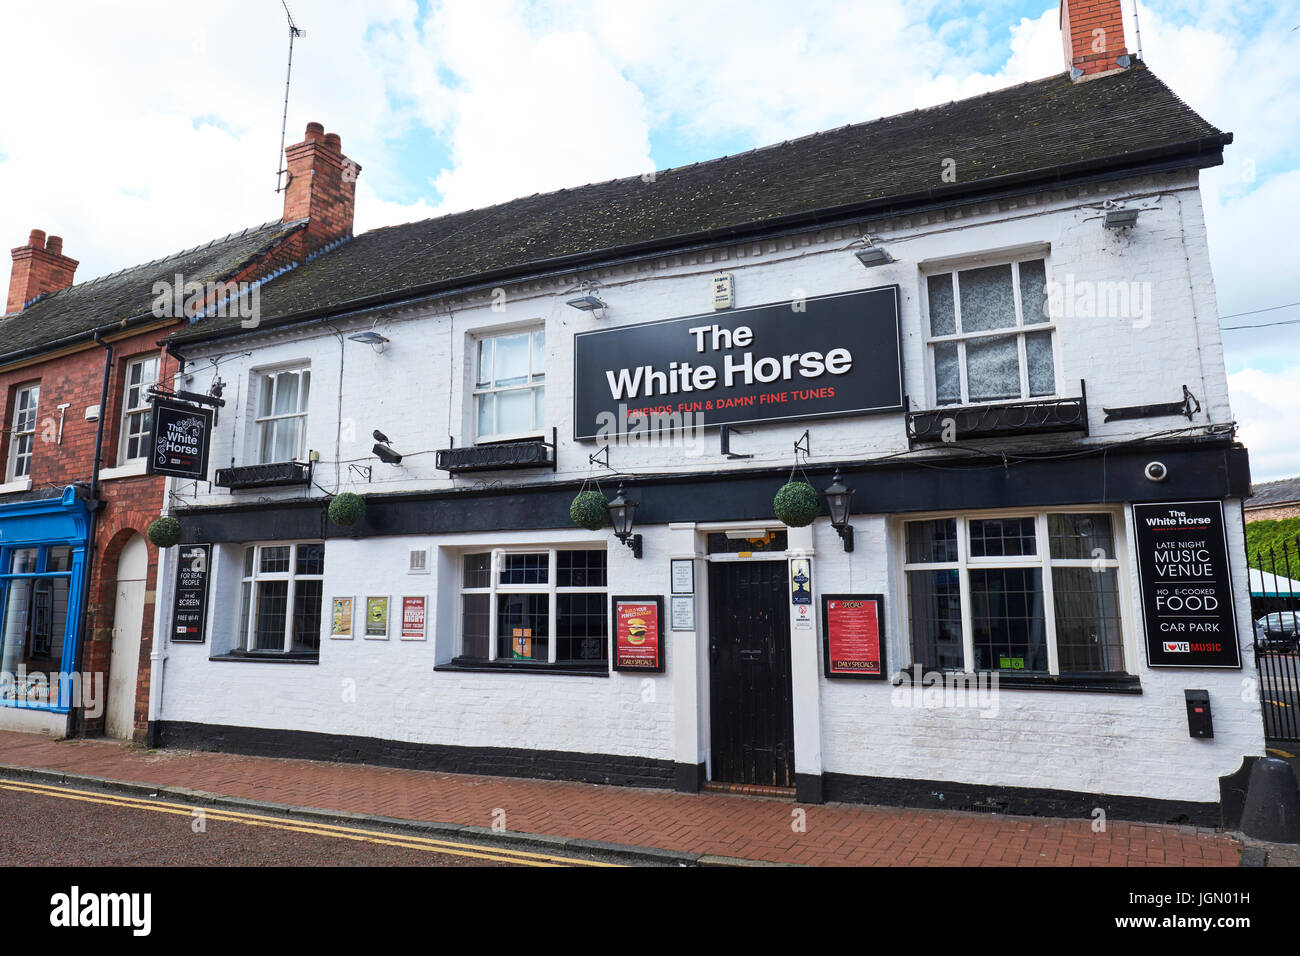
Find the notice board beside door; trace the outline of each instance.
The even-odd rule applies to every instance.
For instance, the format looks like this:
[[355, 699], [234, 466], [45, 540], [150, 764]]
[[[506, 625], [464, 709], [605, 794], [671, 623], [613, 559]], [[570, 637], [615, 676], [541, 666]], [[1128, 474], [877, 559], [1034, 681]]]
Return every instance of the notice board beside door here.
[[831, 594], [822, 596], [822, 621], [824, 674], [828, 678], [870, 679], [882, 680], [886, 677], [884, 613], [884, 598], [882, 594]]

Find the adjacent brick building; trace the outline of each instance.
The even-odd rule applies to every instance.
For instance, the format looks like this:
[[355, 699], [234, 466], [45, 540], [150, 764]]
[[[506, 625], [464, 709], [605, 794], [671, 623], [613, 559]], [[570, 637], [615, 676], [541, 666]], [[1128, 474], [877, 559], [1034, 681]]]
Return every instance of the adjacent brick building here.
[[[0, 460], [0, 727], [52, 733], [142, 735], [146, 727], [158, 552], [143, 536], [164, 505], [164, 480], [147, 472], [151, 418], [149, 386], [172, 387], [179, 365], [158, 343], [191, 312], [231, 309], [217, 283], [261, 284], [351, 234], [356, 167], [343, 156], [339, 138], [312, 122], [303, 142], [288, 148], [283, 218], [168, 257], [74, 285], [77, 261], [63, 254], [63, 239], [32, 229], [26, 244], [15, 249], [5, 317], [0, 318], [0, 399], [4, 425]], [[256, 300], [251, 291], [240, 304], [246, 309]], [[79, 674], [75, 682], [57, 679], [59, 674]]]

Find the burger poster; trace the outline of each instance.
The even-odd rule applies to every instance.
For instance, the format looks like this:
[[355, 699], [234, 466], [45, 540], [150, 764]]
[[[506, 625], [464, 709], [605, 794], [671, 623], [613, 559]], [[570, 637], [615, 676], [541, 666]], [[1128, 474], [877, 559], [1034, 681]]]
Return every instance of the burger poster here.
[[615, 646], [614, 670], [664, 672], [665, 666], [661, 624], [663, 600], [660, 596], [647, 597], [616, 597], [613, 602]]

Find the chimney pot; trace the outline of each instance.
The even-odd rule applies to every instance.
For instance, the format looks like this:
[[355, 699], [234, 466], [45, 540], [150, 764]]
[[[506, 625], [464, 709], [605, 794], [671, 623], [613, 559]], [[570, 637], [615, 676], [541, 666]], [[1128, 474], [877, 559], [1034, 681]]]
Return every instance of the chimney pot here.
[[324, 138], [325, 132], [324, 126], [318, 122], [309, 122], [306, 127], [305, 136], [306, 141], [320, 142]]
[[336, 133], [326, 133], [324, 137], [324, 145], [328, 148], [335, 152], [341, 153], [341, 137]]
[[61, 255], [63, 242], [62, 238], [57, 236], [49, 236], [45, 247], [46, 251], [54, 255]]
[[32, 229], [29, 236], [28, 245], [37, 249], [45, 249], [46, 234], [43, 230], [37, 229]]

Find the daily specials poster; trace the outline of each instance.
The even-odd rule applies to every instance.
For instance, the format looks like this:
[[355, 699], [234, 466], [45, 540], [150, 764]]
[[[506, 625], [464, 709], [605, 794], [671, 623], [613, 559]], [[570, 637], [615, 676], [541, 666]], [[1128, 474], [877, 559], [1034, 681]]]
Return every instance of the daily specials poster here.
[[1218, 500], [1133, 505], [1139, 575], [1146, 630], [1148, 661], [1152, 667], [1241, 667], [1234, 602], [1229, 569], [1222, 505]]
[[824, 674], [828, 677], [850, 677], [864, 679], [884, 679], [883, 594], [867, 595], [823, 595], [823, 608]]
[[617, 670], [634, 670], [662, 672], [664, 668], [660, 623], [662, 600], [658, 598], [615, 598], [614, 606], [615, 659], [613, 667]]

